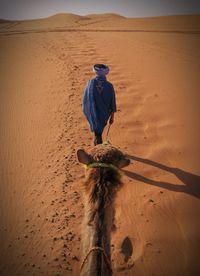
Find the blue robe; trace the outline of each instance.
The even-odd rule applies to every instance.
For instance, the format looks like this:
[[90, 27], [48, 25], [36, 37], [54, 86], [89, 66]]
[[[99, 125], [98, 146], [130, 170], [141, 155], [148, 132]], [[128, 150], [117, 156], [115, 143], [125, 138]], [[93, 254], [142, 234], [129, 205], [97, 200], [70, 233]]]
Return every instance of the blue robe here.
[[113, 86], [110, 82], [107, 81], [105, 76], [97, 76], [95, 79], [89, 80], [86, 87], [84, 92], [83, 103], [83, 111], [90, 125], [91, 131], [94, 132], [98, 133], [102, 133], [105, 126], [112, 112], [116, 112], [116, 105], [115, 92]]

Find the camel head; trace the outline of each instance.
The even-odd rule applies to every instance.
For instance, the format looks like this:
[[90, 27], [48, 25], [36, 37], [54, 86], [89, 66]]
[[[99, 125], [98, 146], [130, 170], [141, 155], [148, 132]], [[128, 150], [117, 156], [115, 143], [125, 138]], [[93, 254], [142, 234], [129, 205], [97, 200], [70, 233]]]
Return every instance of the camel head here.
[[101, 144], [96, 146], [88, 153], [83, 149], [78, 149], [77, 154], [78, 161], [83, 164], [88, 166], [93, 163], [98, 163], [111, 164], [115, 166], [116, 168], [120, 169], [125, 167], [129, 165], [130, 164], [130, 160], [126, 158], [124, 154], [120, 151], [114, 147], [110, 145]]

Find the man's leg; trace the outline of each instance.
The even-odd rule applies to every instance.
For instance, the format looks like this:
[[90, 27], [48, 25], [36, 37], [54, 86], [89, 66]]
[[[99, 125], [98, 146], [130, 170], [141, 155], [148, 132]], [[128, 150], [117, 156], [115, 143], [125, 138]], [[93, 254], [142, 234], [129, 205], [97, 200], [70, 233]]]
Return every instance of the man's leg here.
[[102, 133], [96, 133], [95, 131], [95, 136], [94, 145], [101, 144], [102, 144], [103, 140], [102, 142]]

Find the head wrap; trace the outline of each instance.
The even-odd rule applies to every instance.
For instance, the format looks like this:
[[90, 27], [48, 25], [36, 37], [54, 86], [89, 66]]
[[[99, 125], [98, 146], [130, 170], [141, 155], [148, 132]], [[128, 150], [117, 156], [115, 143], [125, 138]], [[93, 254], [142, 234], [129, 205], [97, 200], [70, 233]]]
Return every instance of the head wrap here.
[[93, 67], [93, 71], [95, 72], [97, 76], [104, 76], [108, 74], [109, 72], [109, 67], [107, 65], [103, 64], [95, 64]]

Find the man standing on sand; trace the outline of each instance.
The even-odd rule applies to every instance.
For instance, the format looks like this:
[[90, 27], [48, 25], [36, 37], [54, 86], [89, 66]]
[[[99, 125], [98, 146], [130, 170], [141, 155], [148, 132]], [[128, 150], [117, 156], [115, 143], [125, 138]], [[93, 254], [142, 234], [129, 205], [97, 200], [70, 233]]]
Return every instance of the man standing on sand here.
[[93, 70], [97, 76], [93, 79], [88, 81], [87, 85], [84, 92], [83, 103], [83, 111], [90, 125], [91, 130], [95, 136], [94, 145], [101, 144], [102, 142], [102, 134], [109, 118], [109, 124], [112, 124], [114, 121], [114, 112], [116, 112], [116, 105], [115, 92], [112, 84], [106, 80], [106, 76], [109, 72], [109, 67], [104, 64], [96, 64], [93, 66]]

